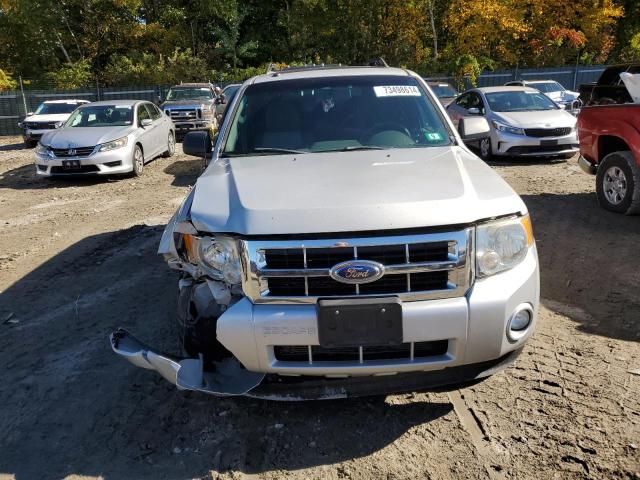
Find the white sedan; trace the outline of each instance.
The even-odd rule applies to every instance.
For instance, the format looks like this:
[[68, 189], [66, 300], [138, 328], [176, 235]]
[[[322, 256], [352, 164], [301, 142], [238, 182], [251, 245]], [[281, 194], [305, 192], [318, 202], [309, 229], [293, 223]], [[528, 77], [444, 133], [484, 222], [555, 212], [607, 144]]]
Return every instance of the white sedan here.
[[472, 116], [485, 116], [491, 128], [490, 136], [476, 141], [481, 158], [487, 160], [494, 156], [529, 157], [560, 157], [569, 158], [579, 151], [576, 130], [576, 118], [557, 105], [536, 89], [524, 87], [476, 87], [463, 93], [445, 109], [457, 126], [461, 118]]
[[77, 109], [62, 127], [43, 136], [36, 149], [36, 173], [42, 176], [73, 175], [98, 175], [132, 173], [136, 176], [142, 175], [145, 163], [160, 155], [171, 157], [175, 151], [175, 128], [173, 122], [152, 103], [138, 100], [120, 100], [97, 102], [88, 104]]

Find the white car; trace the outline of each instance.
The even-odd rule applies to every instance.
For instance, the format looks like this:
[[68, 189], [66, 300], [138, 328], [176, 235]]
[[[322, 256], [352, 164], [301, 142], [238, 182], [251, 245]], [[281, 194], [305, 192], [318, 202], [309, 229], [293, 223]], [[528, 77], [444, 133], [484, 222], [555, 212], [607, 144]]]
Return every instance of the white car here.
[[579, 92], [571, 91], [566, 89], [558, 82], [551, 80], [544, 80], [528, 81], [520, 80], [506, 83], [505, 86], [521, 86], [534, 88], [544, 94], [567, 111], [575, 116], [579, 113], [582, 103], [579, 99]]
[[46, 101], [40, 104], [34, 112], [29, 112], [23, 121], [18, 124], [23, 130], [23, 138], [25, 145], [29, 148], [34, 147], [42, 136], [49, 131], [59, 128], [64, 124], [74, 110], [81, 105], [90, 103], [86, 100], [66, 99], [68, 100], [58, 100]]
[[150, 102], [137, 100], [115, 100], [90, 103], [77, 109], [66, 122], [63, 127], [45, 134], [41, 139], [35, 151], [36, 173], [41, 176], [88, 175], [103, 175], [129, 173], [139, 176], [143, 173], [144, 164], [161, 155], [169, 157], [175, 153], [175, 126], [169, 117], [163, 114], [159, 108]]
[[576, 133], [576, 117], [561, 108], [538, 90], [532, 88], [512, 86], [475, 88], [463, 93], [445, 109], [457, 126], [462, 118], [473, 116], [481, 116], [487, 119], [491, 128], [490, 136], [476, 140], [480, 156], [485, 161], [494, 156], [527, 157], [555, 157], [570, 158], [579, 151]]

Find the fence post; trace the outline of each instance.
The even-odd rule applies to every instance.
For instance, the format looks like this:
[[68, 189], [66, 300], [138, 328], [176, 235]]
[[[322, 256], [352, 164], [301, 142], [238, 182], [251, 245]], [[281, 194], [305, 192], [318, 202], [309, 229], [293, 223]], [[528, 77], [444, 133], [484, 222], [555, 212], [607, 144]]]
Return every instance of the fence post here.
[[19, 80], [20, 88], [22, 96], [23, 101], [24, 111], [25, 116], [27, 116], [28, 111], [27, 108], [26, 100], [24, 91], [22, 78], [20, 74], [19, 76]]
[[96, 101], [100, 101], [100, 97], [99, 82], [98, 78], [96, 76]]

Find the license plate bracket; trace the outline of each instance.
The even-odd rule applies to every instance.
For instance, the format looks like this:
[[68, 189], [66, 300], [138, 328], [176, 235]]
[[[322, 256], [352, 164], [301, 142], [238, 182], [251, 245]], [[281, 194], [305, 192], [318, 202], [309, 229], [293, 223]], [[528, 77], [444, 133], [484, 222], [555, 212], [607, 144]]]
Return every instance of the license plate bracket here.
[[81, 166], [80, 160], [64, 160], [63, 159], [62, 164], [63, 169], [68, 170], [78, 170], [82, 167]]
[[541, 142], [541, 146], [545, 147], [548, 146], [554, 146], [558, 145], [558, 140], [542, 140]]
[[327, 300], [320, 299], [317, 306], [319, 343], [323, 347], [344, 347], [398, 345], [403, 343], [402, 308], [399, 298], [386, 298]]

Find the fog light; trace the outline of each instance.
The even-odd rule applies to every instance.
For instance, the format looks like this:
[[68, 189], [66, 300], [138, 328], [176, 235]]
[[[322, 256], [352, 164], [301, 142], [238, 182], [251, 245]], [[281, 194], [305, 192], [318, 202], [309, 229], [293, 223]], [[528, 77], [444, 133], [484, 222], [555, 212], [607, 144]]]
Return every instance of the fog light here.
[[516, 308], [507, 325], [507, 329], [506, 333], [507, 337], [511, 342], [515, 342], [521, 339], [526, 333], [531, 324], [533, 317], [532, 307], [528, 304], [524, 304]]
[[516, 331], [520, 331], [524, 330], [529, 326], [531, 319], [531, 313], [527, 310], [523, 310], [516, 313], [513, 318], [511, 322], [511, 330]]

